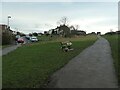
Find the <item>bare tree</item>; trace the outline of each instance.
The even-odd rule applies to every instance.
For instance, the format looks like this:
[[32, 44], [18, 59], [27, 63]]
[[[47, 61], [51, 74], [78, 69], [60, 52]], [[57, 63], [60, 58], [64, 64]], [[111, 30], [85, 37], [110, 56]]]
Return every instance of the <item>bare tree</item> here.
[[79, 29], [79, 25], [74, 25], [75, 30], [78, 30]]
[[57, 23], [59, 25], [67, 25], [69, 22], [68, 18], [65, 16], [61, 18]]
[[72, 24], [69, 28], [71, 29], [69, 30], [75, 30], [75, 28]]

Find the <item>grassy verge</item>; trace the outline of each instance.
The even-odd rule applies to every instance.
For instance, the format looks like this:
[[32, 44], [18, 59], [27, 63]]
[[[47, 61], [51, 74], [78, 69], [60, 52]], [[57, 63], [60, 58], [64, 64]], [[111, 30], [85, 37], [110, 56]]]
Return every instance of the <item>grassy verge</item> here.
[[120, 55], [119, 57], [120, 51], [120, 47], [117, 45], [120, 45], [120, 35], [105, 35], [107, 36], [103, 36], [110, 42], [110, 44], [112, 52], [113, 60], [114, 58], [114, 63], [117, 75], [118, 75], [118, 82], [120, 87]]
[[2, 45], [2, 47], [1, 45], [2, 49], [12, 46], [13, 45]]
[[60, 48], [60, 44], [58, 41], [44, 42], [46, 43], [40, 42], [33, 44], [24, 46], [19, 48], [16, 50], [4, 56], [3, 57], [2, 65], [3, 73], [3, 78], [2, 76], [3, 82], [3, 88], [28, 88], [39, 87], [43, 87], [47, 81], [49, 77], [50, 76], [57, 70], [64, 66], [70, 60], [81, 52], [82, 50], [91, 45], [97, 40], [96, 36], [85, 36], [87, 37], [74, 38], [70, 39], [72, 40], [74, 50], [66, 53], [67, 52], [63, 52]]

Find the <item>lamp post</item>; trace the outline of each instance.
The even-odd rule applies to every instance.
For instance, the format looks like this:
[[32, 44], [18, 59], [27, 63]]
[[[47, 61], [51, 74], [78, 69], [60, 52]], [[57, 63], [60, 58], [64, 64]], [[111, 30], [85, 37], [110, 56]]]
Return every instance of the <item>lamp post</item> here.
[[9, 19], [12, 17], [10, 16], [6, 17], [8, 18], [8, 25], [7, 25], [9, 29]]

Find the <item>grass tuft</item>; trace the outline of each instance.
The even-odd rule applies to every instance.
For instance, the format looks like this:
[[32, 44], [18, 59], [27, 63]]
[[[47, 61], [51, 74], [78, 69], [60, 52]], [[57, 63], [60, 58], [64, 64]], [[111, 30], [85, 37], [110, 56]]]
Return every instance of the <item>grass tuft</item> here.
[[111, 47], [112, 53], [112, 54], [114, 61], [113, 60], [114, 64], [118, 78], [118, 82], [120, 87], [120, 54], [119, 56], [120, 52], [120, 45], [119, 47], [120, 43], [120, 35], [105, 35], [107, 36], [103, 36], [109, 41]]

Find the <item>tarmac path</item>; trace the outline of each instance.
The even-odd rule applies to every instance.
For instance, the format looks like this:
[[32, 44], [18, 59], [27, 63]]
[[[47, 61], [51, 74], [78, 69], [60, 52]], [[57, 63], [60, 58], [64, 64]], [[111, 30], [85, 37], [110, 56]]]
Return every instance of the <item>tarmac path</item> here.
[[3, 49], [0, 49], [0, 56], [1, 56], [5, 55], [14, 50], [21, 46], [20, 44], [16, 45], [13, 45]]
[[48, 88], [118, 88], [118, 84], [113, 63], [113, 59], [111, 55], [111, 49], [108, 41], [105, 39], [101, 37], [99, 37], [99, 39], [91, 46], [85, 49], [84, 51], [74, 58], [66, 65], [61, 69], [54, 73], [51, 78], [49, 85], [48, 83]]

